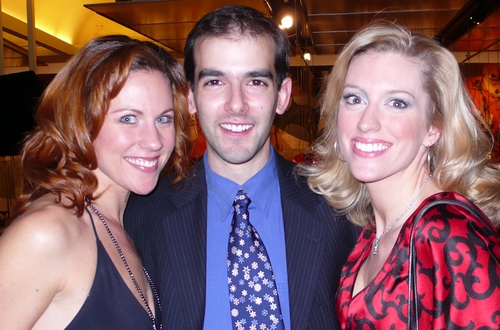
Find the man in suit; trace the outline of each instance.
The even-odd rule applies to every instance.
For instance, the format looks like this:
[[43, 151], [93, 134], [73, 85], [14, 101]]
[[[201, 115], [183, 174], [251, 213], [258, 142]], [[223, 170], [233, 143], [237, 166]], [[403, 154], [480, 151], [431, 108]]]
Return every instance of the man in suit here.
[[250, 196], [250, 222], [258, 232], [266, 248], [272, 265], [285, 329], [337, 329], [338, 325], [334, 313], [334, 301], [342, 266], [359, 232], [343, 217], [337, 216], [322, 198], [310, 191], [305, 180], [294, 176], [294, 165], [275, 152], [270, 143], [270, 132], [275, 114], [284, 114], [289, 102], [292, 84], [289, 75], [289, 44], [286, 36], [273, 21], [254, 9], [240, 6], [226, 6], [205, 15], [196, 25], [187, 38], [184, 65], [190, 89], [189, 98], [190, 113], [197, 115], [207, 142], [206, 154], [194, 167], [192, 177], [172, 186], [170, 178], [163, 178], [151, 196], [131, 196], [125, 217], [125, 224], [158, 290], [161, 300], [164, 329], [252, 329], [250, 320], [245, 324], [232, 320], [228, 284], [228, 241], [233, 215], [233, 201], [240, 188]]

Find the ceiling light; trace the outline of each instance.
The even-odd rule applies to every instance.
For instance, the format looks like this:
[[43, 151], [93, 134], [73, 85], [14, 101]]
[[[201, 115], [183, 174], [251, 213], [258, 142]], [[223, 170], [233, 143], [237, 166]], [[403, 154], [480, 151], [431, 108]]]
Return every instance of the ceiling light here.
[[288, 29], [289, 28], [293, 25], [293, 19], [292, 17], [287, 15], [288, 16], [283, 17], [281, 21], [281, 24], [282, 28]]

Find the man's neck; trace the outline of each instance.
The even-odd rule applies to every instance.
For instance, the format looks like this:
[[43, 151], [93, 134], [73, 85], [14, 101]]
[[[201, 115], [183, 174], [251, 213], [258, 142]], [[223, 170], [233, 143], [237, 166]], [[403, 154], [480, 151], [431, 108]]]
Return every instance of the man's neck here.
[[207, 150], [207, 160], [211, 170], [217, 174], [238, 184], [242, 185], [260, 171], [268, 162], [271, 157], [271, 149], [269, 145], [265, 145], [257, 155], [245, 163], [237, 164], [230, 163], [225, 161], [214, 152], [210, 150]]

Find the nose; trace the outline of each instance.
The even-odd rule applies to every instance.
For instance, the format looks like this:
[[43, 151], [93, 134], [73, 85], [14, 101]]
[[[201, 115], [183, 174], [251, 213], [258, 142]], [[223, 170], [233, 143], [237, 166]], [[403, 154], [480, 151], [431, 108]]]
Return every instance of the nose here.
[[157, 151], [155, 150], [160, 150], [163, 146], [160, 130], [153, 124], [149, 124], [144, 127], [139, 133], [139, 146], [143, 149]]
[[380, 114], [377, 106], [372, 104], [368, 104], [358, 121], [358, 127], [362, 132], [375, 131], [379, 129], [380, 129], [380, 117], [379, 119]]
[[241, 89], [243, 88], [238, 85], [233, 85], [228, 91], [228, 97], [226, 105], [226, 110], [234, 113], [237, 114], [244, 112], [246, 109], [245, 95], [243, 90]]

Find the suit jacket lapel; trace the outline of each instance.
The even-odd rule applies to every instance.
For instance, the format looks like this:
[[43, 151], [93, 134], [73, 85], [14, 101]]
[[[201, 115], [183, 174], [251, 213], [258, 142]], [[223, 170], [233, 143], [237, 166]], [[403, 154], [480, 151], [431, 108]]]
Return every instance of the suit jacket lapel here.
[[[280, 184], [286, 243], [291, 323], [293, 329], [303, 329], [307, 328], [319, 276], [323, 251], [321, 243], [323, 226], [321, 220], [315, 219], [314, 212], [320, 203], [316, 195], [310, 191], [303, 179], [293, 179], [293, 165], [276, 153], [276, 159]], [[195, 166], [195, 177], [185, 182], [184, 187], [173, 195], [172, 201], [177, 208], [164, 223], [164, 230], [168, 242], [173, 242], [168, 248], [174, 250], [169, 252], [172, 258], [172, 264], [176, 265], [174, 280], [179, 288], [185, 291], [187, 299], [179, 302], [178, 311], [189, 310], [189, 315], [201, 315], [201, 319], [188, 321], [194, 326], [203, 322], [206, 294], [206, 253], [207, 193], [203, 160]]]
[[[188, 297], [179, 302], [181, 310], [187, 311], [197, 319], [201, 314], [201, 323], [202, 325], [205, 306], [206, 284], [206, 241], [207, 209], [207, 193], [203, 160], [195, 165], [194, 177], [184, 182], [182, 188], [172, 196], [172, 202], [178, 207], [164, 223], [164, 232], [167, 237], [166, 241], [171, 242], [169, 254], [172, 258], [172, 264], [176, 268], [171, 271], [175, 273], [175, 284], [179, 289], [185, 291], [178, 297]], [[199, 324], [200, 320], [193, 320], [194, 324]]]
[[276, 153], [278, 172], [280, 183], [282, 206], [286, 241], [287, 263], [291, 320], [292, 329], [306, 329], [308, 323], [320, 272], [321, 262], [323, 258], [323, 251], [321, 242], [323, 226], [322, 221], [314, 217], [314, 210], [319, 206], [320, 201], [315, 194], [310, 191], [304, 179], [293, 177], [293, 165], [288, 162]]

